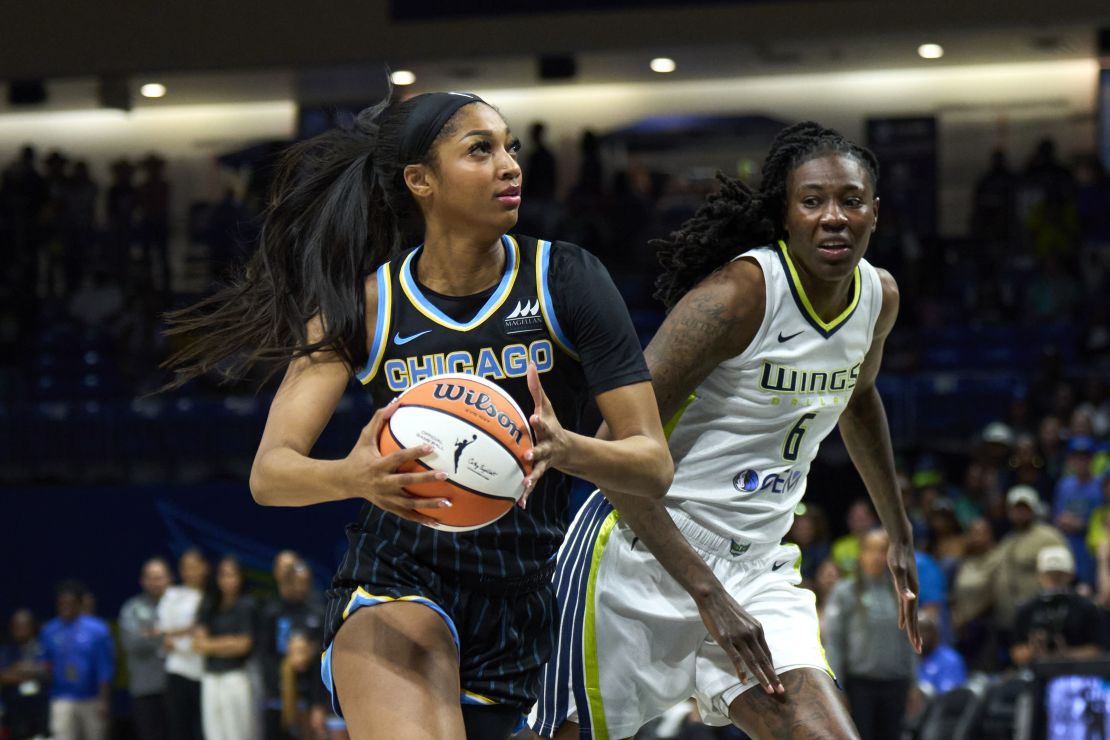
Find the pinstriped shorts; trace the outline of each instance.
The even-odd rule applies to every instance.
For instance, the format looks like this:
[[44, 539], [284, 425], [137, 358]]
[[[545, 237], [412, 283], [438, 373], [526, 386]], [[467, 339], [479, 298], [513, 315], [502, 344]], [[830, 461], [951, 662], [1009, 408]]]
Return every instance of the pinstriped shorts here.
[[344, 621], [356, 610], [394, 601], [409, 601], [423, 604], [437, 613], [446, 623], [458, 647], [462, 704], [504, 704], [526, 713], [536, 700], [541, 666], [549, 659], [554, 641], [556, 606], [549, 569], [525, 580], [472, 584], [432, 571], [399, 548], [378, 540], [374, 545], [374, 568], [357, 584], [337, 580], [327, 594], [326, 631], [321, 669], [322, 678], [332, 697], [333, 708], [340, 711], [331, 671], [331, 646]]

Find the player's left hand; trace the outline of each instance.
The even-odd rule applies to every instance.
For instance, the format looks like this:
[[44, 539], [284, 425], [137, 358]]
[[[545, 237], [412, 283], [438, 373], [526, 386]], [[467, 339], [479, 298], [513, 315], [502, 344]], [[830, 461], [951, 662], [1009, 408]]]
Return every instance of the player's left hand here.
[[532, 471], [524, 480], [525, 492], [517, 504], [524, 508], [528, 497], [538, 481], [549, 467], [558, 468], [569, 448], [568, 434], [561, 425], [541, 385], [537, 368], [530, 362], [527, 373], [527, 383], [535, 405], [534, 413], [528, 419], [535, 436], [536, 444], [525, 456], [532, 464]]
[[912, 541], [906, 542], [896, 542], [892, 541], [888, 549], [887, 561], [893, 580], [895, 591], [898, 597], [899, 617], [898, 626], [900, 630], [905, 630], [910, 643], [918, 654], [922, 649], [918, 621], [918, 591], [919, 587], [915, 556]]

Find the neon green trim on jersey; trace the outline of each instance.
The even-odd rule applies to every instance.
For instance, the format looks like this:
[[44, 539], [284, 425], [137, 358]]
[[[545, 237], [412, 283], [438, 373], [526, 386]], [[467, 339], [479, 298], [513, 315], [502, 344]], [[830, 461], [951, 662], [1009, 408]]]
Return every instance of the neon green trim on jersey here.
[[605, 518], [595, 542], [592, 554], [586, 598], [586, 608], [583, 633], [586, 682], [586, 691], [594, 740], [608, 740], [609, 736], [600, 687], [598, 653], [595, 622], [595, 597], [597, 576], [606, 544], [620, 516], [619, 512], [614, 510]]

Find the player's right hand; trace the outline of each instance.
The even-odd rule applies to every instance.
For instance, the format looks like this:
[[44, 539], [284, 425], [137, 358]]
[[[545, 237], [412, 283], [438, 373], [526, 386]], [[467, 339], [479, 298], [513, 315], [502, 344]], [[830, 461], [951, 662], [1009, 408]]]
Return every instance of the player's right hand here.
[[386, 421], [398, 407], [395, 403], [377, 410], [371, 420], [362, 430], [356, 444], [345, 459], [351, 490], [380, 508], [408, 520], [424, 524], [437, 524], [437, 520], [422, 514], [419, 510], [451, 507], [449, 499], [413, 496], [403, 489], [408, 486], [445, 480], [448, 476], [445, 471], [397, 472], [398, 468], [406, 462], [414, 461], [432, 452], [432, 448], [427, 445], [399, 450], [384, 456], [379, 452], [378, 439]]
[[745, 683], [750, 678], [758, 683], [767, 694], [784, 694], [785, 690], [774, 669], [771, 653], [765, 639], [761, 623], [745, 610], [722, 587], [712, 589], [708, 596], [698, 599], [697, 604], [701, 616], [712, 638], [725, 652], [733, 664], [739, 679]]

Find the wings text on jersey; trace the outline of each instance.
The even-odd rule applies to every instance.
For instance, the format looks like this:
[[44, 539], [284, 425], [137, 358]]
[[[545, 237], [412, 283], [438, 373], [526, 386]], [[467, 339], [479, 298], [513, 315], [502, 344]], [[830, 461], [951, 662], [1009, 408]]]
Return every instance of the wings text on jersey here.
[[765, 360], [762, 367], [760, 388], [767, 391], [785, 394], [805, 394], [838, 393], [852, 390], [857, 383], [861, 362], [847, 368], [828, 370], [808, 370], [783, 365]]

